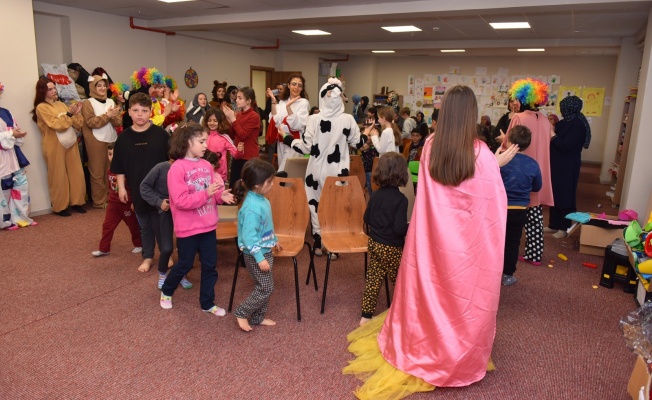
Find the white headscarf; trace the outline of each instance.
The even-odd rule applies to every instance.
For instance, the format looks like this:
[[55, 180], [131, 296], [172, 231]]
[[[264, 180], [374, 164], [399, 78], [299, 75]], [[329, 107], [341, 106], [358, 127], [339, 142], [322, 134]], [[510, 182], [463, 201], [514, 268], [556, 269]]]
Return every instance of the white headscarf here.
[[344, 107], [343, 100], [341, 96], [342, 93], [341, 82], [338, 78], [329, 78], [327, 83], [326, 83], [321, 87], [320, 92], [319, 107], [320, 111], [319, 115], [321, 120], [329, 120], [341, 115], [344, 111]]

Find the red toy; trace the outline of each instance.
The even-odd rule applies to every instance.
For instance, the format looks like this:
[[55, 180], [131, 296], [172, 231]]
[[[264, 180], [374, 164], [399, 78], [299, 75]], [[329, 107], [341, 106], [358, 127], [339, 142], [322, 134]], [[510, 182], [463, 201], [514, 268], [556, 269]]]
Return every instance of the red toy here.
[[592, 263], [591, 263], [586, 262], [582, 263], [582, 265], [589, 268], [596, 269], [597, 267], [597, 265]]

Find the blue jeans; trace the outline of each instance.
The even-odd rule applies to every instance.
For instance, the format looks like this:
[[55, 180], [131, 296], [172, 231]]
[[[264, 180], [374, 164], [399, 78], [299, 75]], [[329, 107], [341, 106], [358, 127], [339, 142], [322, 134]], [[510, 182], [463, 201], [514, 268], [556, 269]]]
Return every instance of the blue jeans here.
[[370, 172], [365, 172], [366, 180], [366, 187], [370, 195], [372, 192], [372, 179], [371, 177], [372, 173]]
[[171, 297], [182, 279], [192, 268], [196, 254], [199, 253], [199, 257], [201, 264], [200, 298], [199, 299], [202, 310], [208, 310], [214, 306], [215, 292], [215, 285], [218, 278], [218, 274], [216, 269], [217, 255], [217, 249], [216, 234], [215, 229], [211, 231], [183, 238], [177, 238], [178, 257], [178, 261], [171, 269], [162, 287], [163, 294]]

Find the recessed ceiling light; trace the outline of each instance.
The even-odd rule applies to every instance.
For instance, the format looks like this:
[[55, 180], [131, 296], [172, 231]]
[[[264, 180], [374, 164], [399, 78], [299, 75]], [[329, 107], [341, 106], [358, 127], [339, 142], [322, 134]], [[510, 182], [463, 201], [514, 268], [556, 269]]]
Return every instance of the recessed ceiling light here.
[[518, 49], [519, 52], [542, 52], [546, 50], [543, 48], [524, 48], [522, 49]]
[[528, 22], [498, 22], [489, 24], [495, 29], [522, 29], [531, 28], [531, 27]]
[[293, 30], [292, 32], [303, 35], [331, 35], [331, 33], [320, 30]]
[[196, 1], [194, 0], [158, 0], [166, 3], [175, 3], [179, 2]]
[[395, 51], [393, 50], [373, 50], [372, 53], [382, 54], [383, 53], [395, 53]]
[[461, 52], [465, 52], [465, 50], [463, 49], [442, 49], [441, 52], [446, 53], [452, 53]]
[[402, 32], [412, 32], [421, 31], [421, 29], [415, 26], [409, 25], [411, 26], [394, 26], [382, 27], [382, 29], [395, 33]]

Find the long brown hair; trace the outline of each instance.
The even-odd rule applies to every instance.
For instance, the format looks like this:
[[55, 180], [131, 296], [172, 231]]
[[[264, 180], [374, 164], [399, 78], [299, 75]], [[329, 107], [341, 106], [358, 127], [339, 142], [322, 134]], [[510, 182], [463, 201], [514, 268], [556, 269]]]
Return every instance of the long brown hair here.
[[202, 127], [203, 125], [208, 133], [210, 130], [207, 124], [208, 120], [211, 116], [215, 116], [218, 123], [217, 131], [222, 134], [229, 134], [231, 129], [232, 125], [226, 117], [222, 110], [214, 107], [209, 107], [204, 116], [202, 122]]
[[193, 122], [189, 122], [181, 125], [175, 130], [170, 141], [169, 157], [174, 160], [185, 158], [190, 146], [190, 141], [195, 137], [201, 136], [205, 131], [204, 127], [197, 123]]
[[[378, 113], [378, 117], [382, 117], [391, 124], [392, 129], [394, 137], [394, 144], [398, 147], [401, 143], [401, 131], [398, 126], [394, 121], [395, 121], [397, 117], [395, 112], [392, 107], [382, 107]], [[381, 134], [382, 136], [382, 131]]]
[[45, 97], [48, 90], [48, 83], [55, 83], [47, 77], [41, 76], [36, 84], [36, 91], [34, 101], [34, 107], [31, 111], [33, 121], [37, 123], [36, 107], [41, 103], [45, 102]]
[[437, 129], [431, 144], [430, 163], [429, 170], [431, 177], [436, 181], [444, 185], [455, 187], [464, 181], [474, 176], [475, 168], [475, 158], [474, 143], [476, 136], [476, 123], [478, 116], [478, 110], [476, 98], [474, 92], [467, 86], [456, 85], [448, 89], [444, 95], [437, 123]]

